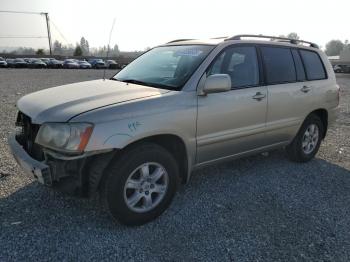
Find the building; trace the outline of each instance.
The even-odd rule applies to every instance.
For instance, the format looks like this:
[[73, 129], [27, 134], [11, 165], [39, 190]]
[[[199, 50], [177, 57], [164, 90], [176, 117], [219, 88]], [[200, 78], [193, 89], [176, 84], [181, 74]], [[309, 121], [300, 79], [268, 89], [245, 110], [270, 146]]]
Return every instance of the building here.
[[339, 56], [329, 56], [328, 58], [332, 65], [349, 65], [350, 67], [350, 49], [347, 48], [341, 51]]

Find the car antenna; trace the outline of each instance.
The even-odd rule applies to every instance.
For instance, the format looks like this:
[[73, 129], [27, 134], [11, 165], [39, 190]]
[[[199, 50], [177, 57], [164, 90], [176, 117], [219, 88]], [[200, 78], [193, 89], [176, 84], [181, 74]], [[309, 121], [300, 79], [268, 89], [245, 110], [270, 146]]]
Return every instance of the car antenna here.
[[[113, 30], [116, 18], [114, 18], [111, 29], [109, 36], [109, 40], [107, 48], [106, 61], [108, 60], [110, 48], [110, 43]], [[103, 76], [103, 80], [105, 80], [106, 68], [105, 66]]]

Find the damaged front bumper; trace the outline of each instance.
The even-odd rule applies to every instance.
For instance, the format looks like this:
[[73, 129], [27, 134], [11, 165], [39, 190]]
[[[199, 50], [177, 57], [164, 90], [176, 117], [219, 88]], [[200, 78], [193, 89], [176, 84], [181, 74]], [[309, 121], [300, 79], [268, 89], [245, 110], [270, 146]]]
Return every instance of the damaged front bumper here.
[[19, 164], [26, 174], [37, 179], [41, 183], [46, 185], [51, 186], [53, 182], [50, 167], [42, 162], [38, 161], [34, 159], [26, 152], [22, 146], [16, 139], [16, 135], [12, 134], [8, 139], [8, 143], [10, 147], [12, 153], [14, 157], [18, 164]]
[[97, 190], [104, 169], [114, 155], [114, 151], [110, 149], [109, 150], [97, 151], [74, 156], [61, 154], [57, 152], [43, 150], [44, 156], [42, 162], [36, 159], [28, 153], [19, 141], [17, 135], [13, 134], [8, 137], [8, 144], [15, 159], [27, 175], [35, 179], [42, 184], [49, 186], [66, 193], [81, 196], [87, 196], [93, 193]]

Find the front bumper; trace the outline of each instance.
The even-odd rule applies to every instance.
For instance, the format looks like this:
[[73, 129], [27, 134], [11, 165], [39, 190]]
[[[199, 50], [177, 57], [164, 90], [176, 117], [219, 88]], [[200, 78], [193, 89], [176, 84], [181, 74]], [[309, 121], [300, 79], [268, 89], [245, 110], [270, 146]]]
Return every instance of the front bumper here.
[[38, 161], [27, 152], [20, 142], [20, 138], [14, 134], [9, 136], [8, 141], [9, 146], [15, 159], [24, 171], [24, 173], [35, 179], [40, 183], [56, 189], [62, 192], [77, 196], [86, 196], [97, 191], [103, 172], [107, 165], [114, 155], [114, 151], [95, 152], [95, 154], [78, 156], [66, 156], [51, 152], [44, 152], [45, 157], [45, 161]]
[[11, 134], [8, 139], [8, 143], [10, 147], [12, 153], [15, 159], [27, 175], [36, 179], [41, 183], [47, 185], [52, 186], [52, 178], [49, 166], [32, 158], [23, 148], [21, 144], [16, 140], [15, 134]]

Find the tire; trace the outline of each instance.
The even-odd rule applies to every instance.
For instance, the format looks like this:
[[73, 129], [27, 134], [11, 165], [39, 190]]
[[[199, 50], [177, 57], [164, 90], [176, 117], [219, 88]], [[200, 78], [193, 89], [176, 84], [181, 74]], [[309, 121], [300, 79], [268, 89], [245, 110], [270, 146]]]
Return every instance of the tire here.
[[[131, 226], [142, 225], [160, 216], [167, 208], [170, 204], [175, 194], [178, 183], [179, 173], [177, 163], [171, 154], [162, 147], [155, 144], [145, 143], [128, 149], [120, 156], [116, 162], [112, 160], [105, 173], [101, 182], [100, 191], [101, 200], [104, 207], [110, 214], [113, 218], [123, 224]], [[149, 179], [154, 178], [154, 174], [163, 174], [158, 180], [152, 181], [145, 181], [142, 174], [148, 173], [142, 170], [148, 165], [150, 176], [143, 176]], [[127, 180], [128, 184], [137, 189], [127, 187]], [[160, 193], [155, 192], [158, 189]], [[137, 183], [132, 182], [137, 180]]]
[[[293, 140], [291, 144], [286, 147], [287, 156], [291, 160], [295, 162], [307, 162], [311, 160], [317, 153], [319, 149], [325, 131], [324, 126], [320, 118], [316, 114], [312, 114], [307, 117], [298, 132], [296, 136]], [[317, 137], [317, 142], [315, 138], [316, 130], [318, 134]], [[315, 127], [314, 132], [312, 127]]]

